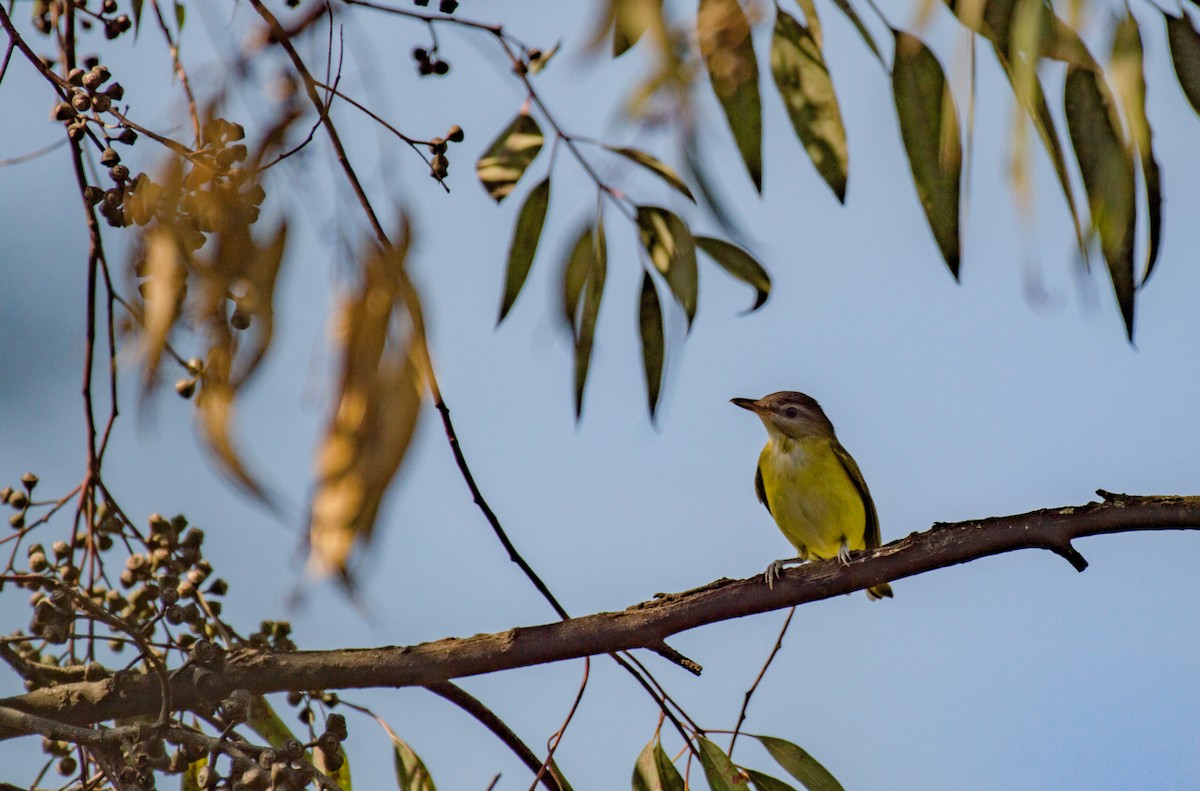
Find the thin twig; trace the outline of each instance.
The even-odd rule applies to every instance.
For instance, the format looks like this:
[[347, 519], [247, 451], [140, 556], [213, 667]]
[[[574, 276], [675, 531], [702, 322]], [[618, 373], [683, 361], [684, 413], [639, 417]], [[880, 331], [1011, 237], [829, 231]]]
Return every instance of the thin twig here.
[[745, 721], [750, 700], [764, 677], [769, 667], [780, 650], [785, 636], [796, 610], [794, 605], [789, 611], [780, 631], [776, 641], [767, 658], [755, 679], [745, 694], [744, 698], [731, 739], [728, 754], [731, 757], [738, 736], [742, 725]]

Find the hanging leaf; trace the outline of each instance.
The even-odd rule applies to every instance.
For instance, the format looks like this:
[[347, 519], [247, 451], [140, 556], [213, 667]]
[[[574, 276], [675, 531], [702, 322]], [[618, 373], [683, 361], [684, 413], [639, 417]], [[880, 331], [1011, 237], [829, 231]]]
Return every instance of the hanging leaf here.
[[436, 787], [422, 759], [403, 741], [393, 735], [394, 765], [398, 791], [436, 791]]
[[593, 229], [589, 225], [583, 231], [573, 246], [569, 255], [564, 261], [562, 269], [562, 313], [564, 320], [571, 329], [573, 338], [578, 337], [577, 316], [579, 302], [591, 266], [593, 242]]
[[700, 735], [697, 739], [700, 748], [699, 753], [699, 759], [704, 771], [706, 779], [711, 791], [745, 791], [746, 783], [744, 774], [735, 766], [727, 755], [714, 743]]
[[[1050, 159], [1070, 212], [1078, 246], [1082, 254], [1086, 254], [1086, 247], [1078, 207], [1066, 165], [1065, 158], [1055, 122], [1045, 98], [1043, 87], [1035, 69], [1030, 70], [1032, 79], [1023, 83], [1017, 76], [1010, 61], [998, 47], [994, 45], [994, 51], [1004, 70], [1020, 106], [1024, 109]], [[1027, 90], [1021, 88], [1022, 83]]]
[[534, 260], [550, 199], [550, 180], [547, 176], [533, 188], [527, 197], [519, 213], [510, 247], [505, 278], [505, 288], [499, 313], [498, 323], [502, 322], [520, 294]]
[[542, 148], [544, 137], [535, 119], [527, 112], [523, 111], [516, 116], [506, 129], [502, 131], [476, 163], [477, 175], [490, 196], [498, 202], [502, 201], [512, 190]]
[[794, 778], [803, 784], [808, 791], [844, 791], [843, 787], [830, 772], [799, 746], [784, 740], [767, 736], [753, 735], [767, 750], [774, 760]]
[[694, 236], [695, 244], [727, 272], [735, 278], [755, 288], [757, 297], [748, 312], [756, 310], [766, 302], [770, 293], [771, 284], [769, 275], [753, 256], [737, 246], [723, 240], [704, 236]]
[[[816, 36], [807, 28], [782, 10], [778, 8], [772, 41], [771, 64], [773, 77], [795, 131], [814, 165], [840, 201], [844, 203], [848, 168], [848, 150], [845, 132], [833, 85]], [[810, 22], [816, 19], [814, 7]]]
[[177, 24], [177, 32], [181, 34], [183, 30], [186, 20], [186, 7], [178, 0], [174, 1], [174, 11]]
[[1122, 135], [1120, 121], [1101, 74], [1090, 69], [1069, 67], [1064, 88], [1064, 102], [1068, 128], [1089, 201], [1092, 227], [1099, 233], [1101, 249], [1109, 270], [1128, 336], [1132, 341], [1134, 312], [1134, 289], [1133, 260], [1136, 219], [1134, 169], [1131, 153]]
[[382, 499], [400, 466], [412, 437], [421, 405], [423, 362], [421, 340], [411, 331], [405, 332], [409, 296], [404, 270], [409, 235], [405, 226], [401, 245], [371, 252], [365, 257], [360, 286], [342, 301], [336, 326], [340, 360], [338, 391], [317, 457], [316, 484], [309, 511], [310, 569], [320, 574], [335, 572], [348, 580], [348, 560], [353, 549], [371, 537]]
[[1177, 17], [1164, 12], [1172, 60], [1177, 77], [1186, 97], [1196, 112], [1200, 114], [1200, 35], [1186, 14]]
[[664, 276], [674, 296], [685, 312], [689, 327], [696, 313], [698, 298], [698, 275], [696, 263], [695, 244], [687, 226], [679, 217], [665, 209], [651, 206], [638, 206], [636, 219], [642, 244], [655, 268]]
[[589, 265], [583, 287], [579, 324], [575, 345], [575, 410], [577, 419], [581, 416], [584, 391], [591, 357], [595, 328], [601, 303], [606, 277], [606, 244], [602, 220], [599, 217], [591, 238]]
[[662, 311], [656, 288], [649, 272], [644, 272], [640, 295], [638, 320], [649, 412], [652, 420], [655, 416], [660, 394], [665, 355], [665, 337]]
[[1013, 30], [1022, 14], [1032, 14], [1034, 18], [1030, 21], [1035, 32], [1035, 50], [1039, 57], [1046, 57], [1076, 65], [1094, 68], [1098, 66], [1073, 28], [1058, 18], [1048, 0], [946, 0], [946, 4], [967, 27], [991, 41], [1007, 59], [1011, 59], [1011, 45], [1013, 41]]
[[953, 276], [958, 279], [961, 253], [959, 227], [962, 151], [956, 110], [942, 69], [935, 55], [917, 37], [895, 30], [895, 59], [893, 69], [893, 92], [903, 140], [919, 198], [940, 251]]
[[682, 776], [662, 748], [658, 734], [644, 747], [635, 764], [632, 780], [633, 791], [685, 791], [685, 785]]
[[1162, 203], [1160, 168], [1153, 149], [1153, 133], [1146, 113], [1143, 50], [1139, 27], [1132, 14], [1127, 12], [1116, 28], [1112, 45], [1112, 55], [1110, 71], [1112, 82], [1121, 100], [1132, 138], [1138, 154], [1146, 197], [1146, 218], [1148, 225], [1148, 244], [1142, 279], [1143, 284], [1153, 270], [1159, 251], [1161, 235]]
[[773, 777], [751, 769], [745, 769], [756, 791], [797, 791], [794, 787], [785, 782]]
[[666, 33], [662, 12], [662, 0], [609, 0], [602, 31], [612, 27], [612, 55], [617, 58], [634, 46], [647, 31], [654, 31], [658, 39]]
[[833, 0], [834, 4], [853, 25], [868, 47], [882, 65], [886, 65], [876, 42], [872, 35], [848, 0]]
[[735, 142], [756, 189], [761, 192], [762, 184], [761, 140], [761, 102], [758, 84], [758, 66], [752, 43], [750, 25], [738, 0], [700, 0], [697, 18], [699, 46], [709, 73], [711, 85], [726, 117]]
[[638, 164], [653, 173], [694, 203], [696, 199], [687, 185], [674, 170], [651, 155], [636, 148], [604, 146], [608, 150], [620, 155]]

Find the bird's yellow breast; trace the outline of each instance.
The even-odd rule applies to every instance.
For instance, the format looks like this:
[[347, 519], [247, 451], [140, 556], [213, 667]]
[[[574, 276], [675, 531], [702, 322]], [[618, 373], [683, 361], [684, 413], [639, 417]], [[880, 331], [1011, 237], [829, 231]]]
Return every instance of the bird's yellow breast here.
[[825, 438], [798, 440], [776, 435], [766, 445], [760, 455], [759, 465], [768, 506], [781, 531], [803, 556], [824, 559], [836, 557], [843, 540], [851, 551], [865, 549], [866, 512], [861, 494], [830, 444], [836, 441]]

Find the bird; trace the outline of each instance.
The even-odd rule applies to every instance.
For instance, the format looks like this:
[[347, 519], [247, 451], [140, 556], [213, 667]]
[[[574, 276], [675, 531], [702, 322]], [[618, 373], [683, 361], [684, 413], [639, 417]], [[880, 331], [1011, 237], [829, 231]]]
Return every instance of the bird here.
[[[837, 439], [834, 427], [816, 400], [802, 392], [780, 391], [759, 399], [733, 398], [730, 403], [755, 413], [768, 431], [768, 440], [760, 455], [755, 478], [756, 495], [774, 519], [782, 533], [797, 550], [797, 557], [774, 561], [763, 575], [771, 588], [785, 567], [812, 559], [836, 559], [847, 565], [852, 551], [874, 549], [880, 547], [880, 530], [876, 508], [858, 464]], [[885, 583], [866, 589], [871, 601], [894, 596], [890, 585]]]

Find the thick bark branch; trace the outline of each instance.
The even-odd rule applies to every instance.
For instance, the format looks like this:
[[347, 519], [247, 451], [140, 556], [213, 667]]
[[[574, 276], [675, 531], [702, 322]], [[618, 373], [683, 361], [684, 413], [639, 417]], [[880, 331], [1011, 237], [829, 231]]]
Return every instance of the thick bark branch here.
[[[1141, 530], [1200, 529], [1200, 497], [1114, 495], [1101, 491], [1104, 502], [936, 526], [857, 557], [845, 568], [834, 561], [815, 562], [787, 572], [771, 590], [757, 576], [744, 580], [722, 579], [690, 591], [657, 597], [619, 612], [606, 612], [548, 624], [465, 638], [452, 638], [411, 646], [284, 653], [246, 652], [231, 655], [222, 672], [195, 674], [186, 669], [172, 678], [172, 702], [180, 710], [208, 710], [234, 690], [245, 689], [257, 694], [290, 691], [437, 685], [450, 679], [611, 652], [658, 646], [668, 636], [704, 625], [837, 596], [917, 574], [1015, 550], [1040, 547], [1057, 553], [1081, 571], [1087, 564], [1069, 542], [1079, 537]], [[71, 724], [86, 725], [117, 718], [158, 713], [161, 686], [157, 677], [120, 675], [104, 680], [66, 684], [0, 700], [0, 706]], [[0, 726], [0, 739], [21, 735], [17, 730]]]

